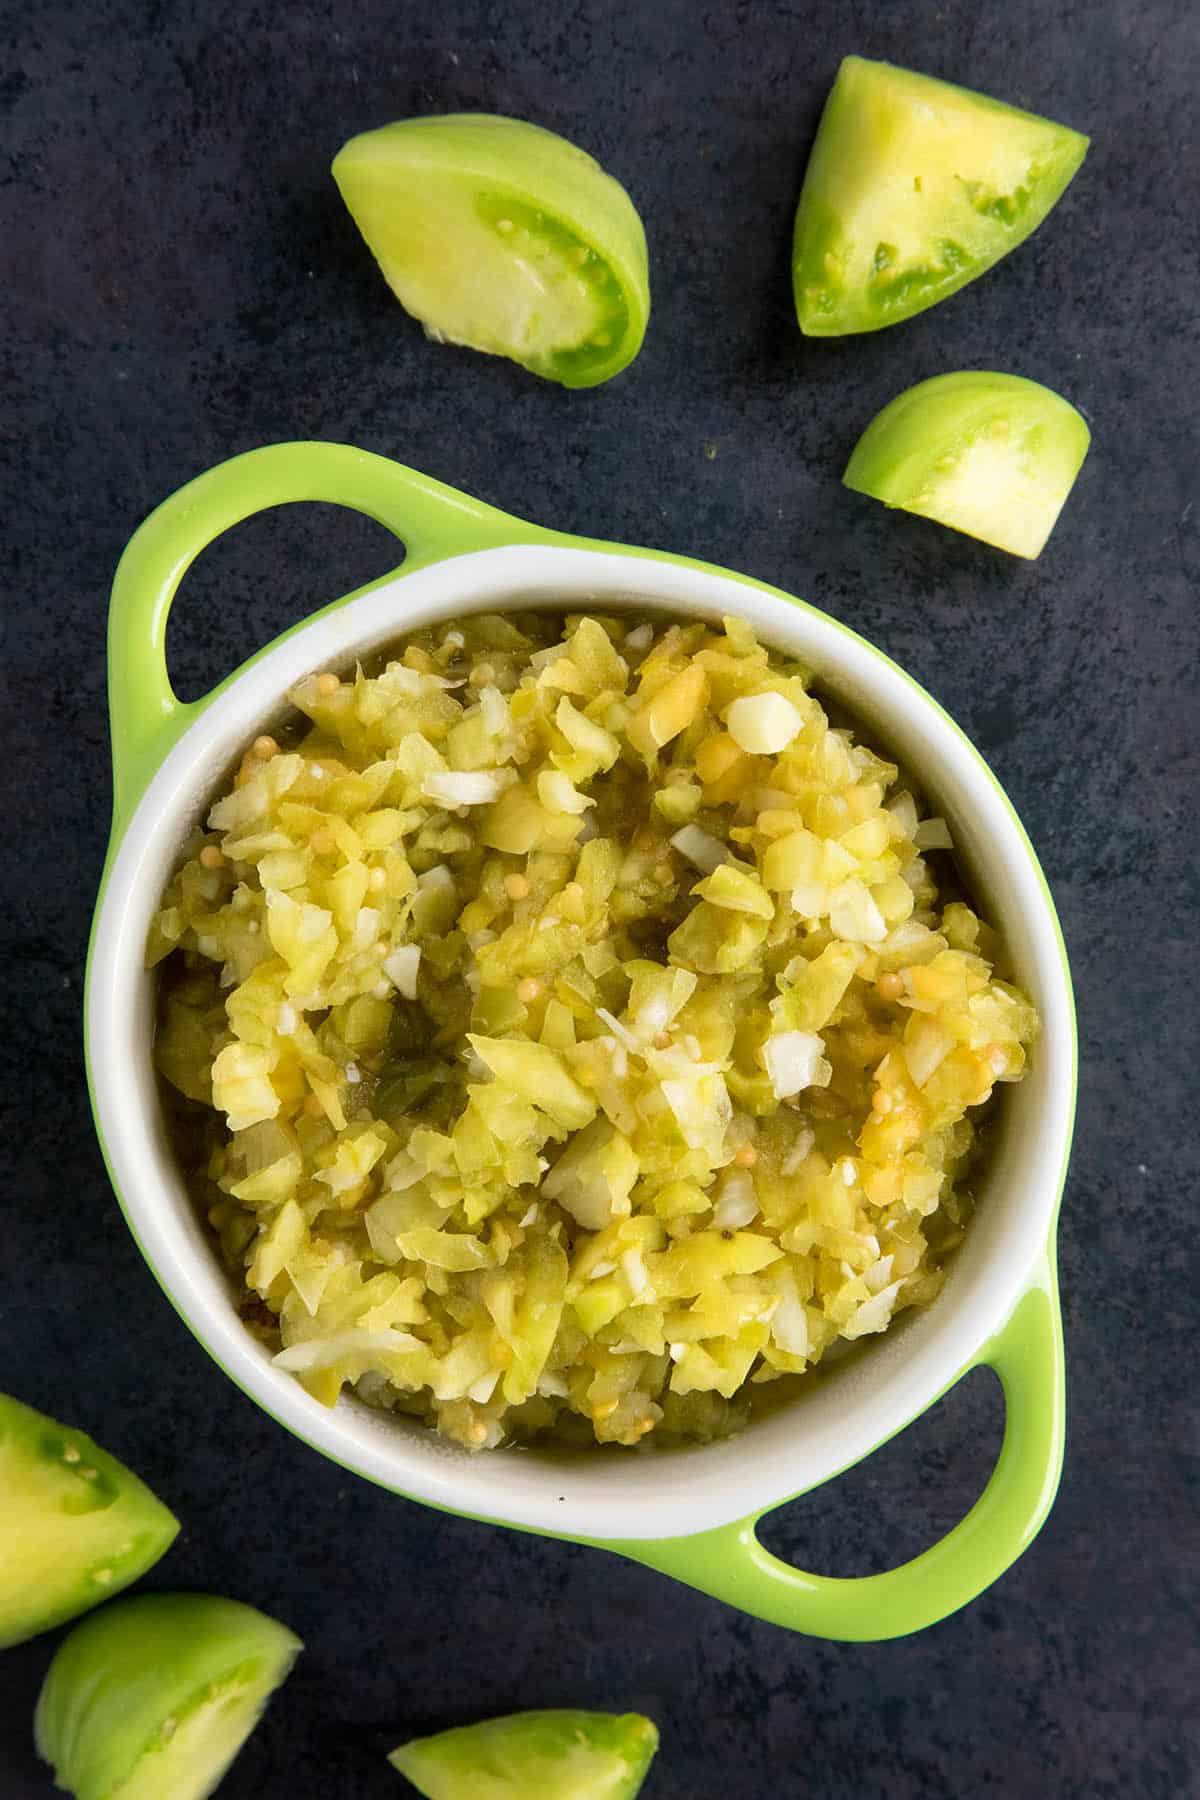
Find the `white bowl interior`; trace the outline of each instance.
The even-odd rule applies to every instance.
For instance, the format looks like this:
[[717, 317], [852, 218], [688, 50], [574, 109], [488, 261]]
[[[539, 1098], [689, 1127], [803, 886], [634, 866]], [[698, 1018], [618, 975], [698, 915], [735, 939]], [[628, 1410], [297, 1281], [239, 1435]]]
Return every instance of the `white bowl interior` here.
[[[1004, 1322], [1044, 1256], [1065, 1169], [1073, 1105], [1074, 1037], [1069, 983], [1056, 920], [1033, 854], [1001, 789], [957, 727], [889, 660], [822, 614], [727, 575], [654, 559], [567, 548], [516, 546], [473, 553], [395, 579], [300, 630], [250, 665], [203, 713], [163, 762], [116, 849], [97, 925], [89, 974], [88, 1054], [97, 1114], [115, 1184], [142, 1251], [185, 1320], [231, 1377], [293, 1432], [347, 1467], [399, 1492], [452, 1510], [577, 1537], [615, 1540], [675, 1536], [715, 1527], [809, 1489], [865, 1455], [931, 1403]], [[752, 622], [763, 639], [808, 661], [822, 689], [854, 710], [870, 740], [895, 753], [949, 821], [971, 889], [1005, 937], [1015, 975], [1039, 1006], [1044, 1032], [1028, 1078], [1009, 1093], [976, 1216], [936, 1304], [813, 1381], [796, 1399], [729, 1441], [691, 1449], [642, 1453], [607, 1450], [569, 1458], [526, 1448], [472, 1457], [423, 1428], [345, 1398], [332, 1412], [313, 1401], [241, 1326], [224, 1277], [180, 1177], [163, 1123], [151, 1058], [153, 987], [142, 963], [147, 929], [182, 842], [248, 737], [278, 709], [286, 689], [311, 668], [343, 665], [435, 620], [485, 611], [585, 606], [712, 618], [734, 611]]]

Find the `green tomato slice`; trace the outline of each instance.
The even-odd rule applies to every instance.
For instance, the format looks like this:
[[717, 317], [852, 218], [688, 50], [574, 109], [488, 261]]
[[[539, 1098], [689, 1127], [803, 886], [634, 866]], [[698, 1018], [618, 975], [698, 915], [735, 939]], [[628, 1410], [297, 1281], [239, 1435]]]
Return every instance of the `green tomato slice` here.
[[578, 1710], [548, 1710], [519, 1713], [415, 1740], [393, 1751], [389, 1760], [427, 1800], [552, 1800], [635, 1800], [658, 1746], [658, 1730], [650, 1720], [638, 1714], [618, 1715]]
[[872, 420], [853, 451], [843, 478], [847, 486], [897, 508], [929, 518], [1019, 556], [1034, 559], [1041, 551], [1070, 492], [1090, 445], [1090, 430], [1080, 413], [1059, 395], [1038, 383], [1003, 373], [959, 372], [933, 378], [904, 391]]
[[302, 1644], [283, 1626], [240, 1603], [203, 1595], [155, 1594], [124, 1599], [86, 1619], [62, 1644], [46, 1676], [35, 1713], [35, 1738], [39, 1754], [52, 1766], [57, 1784], [80, 1800], [200, 1800], [212, 1793], [257, 1722], [271, 1694], [285, 1678]]
[[336, 156], [332, 171], [343, 198], [396, 297], [436, 341], [448, 341], [510, 358], [538, 375], [574, 388], [598, 385], [628, 365], [642, 344], [650, 307], [646, 242], [641, 220], [625, 189], [588, 154], [559, 136], [523, 121], [480, 113], [405, 120], [352, 138]]
[[1090, 140], [1066, 127], [966, 89], [891, 65], [851, 56], [843, 61], [824, 110], [798, 204], [793, 245], [793, 287], [800, 328], [806, 335], [829, 336], [878, 330], [921, 312], [982, 274], [1034, 231], [1061, 196], [1084, 159]]
[[178, 1533], [179, 1523], [138, 1478], [81, 1432], [60, 1424], [9, 1396], [0, 1395], [0, 1490], [3, 1525], [0, 1531], [0, 1649], [19, 1642], [92, 1608], [137, 1579], [161, 1557]]

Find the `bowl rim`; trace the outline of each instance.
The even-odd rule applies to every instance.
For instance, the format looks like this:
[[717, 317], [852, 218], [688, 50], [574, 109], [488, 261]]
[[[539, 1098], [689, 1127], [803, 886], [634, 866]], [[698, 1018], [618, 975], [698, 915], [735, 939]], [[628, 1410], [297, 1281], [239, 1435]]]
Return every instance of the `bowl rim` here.
[[[1075, 1089], [1074, 1013], [1065, 947], [1045, 878], [1016, 812], [984, 759], [931, 695], [883, 652], [818, 608], [729, 570], [627, 547], [520, 542], [461, 553], [398, 572], [315, 615], [267, 645], [196, 707], [131, 811], [115, 827], [89, 955], [84, 1035], [96, 1123], [119, 1202], [144, 1258], [190, 1330], [242, 1391], [309, 1446], [379, 1485], [444, 1510], [557, 1535], [615, 1544], [712, 1530], [813, 1488], [864, 1457], [926, 1409], [976, 1360], [1033, 1282], [1044, 1279], [1069, 1156]], [[352, 1400], [323, 1409], [291, 1378], [272, 1368], [266, 1353], [203, 1281], [178, 1229], [168, 1228], [182, 1185], [171, 1169], [160, 1122], [144, 1105], [150, 1041], [134, 990], [150, 901], [136, 902], [143, 870], [177, 849], [185, 824], [211, 793], [215, 771], [230, 746], [278, 711], [287, 687], [310, 668], [341, 664], [434, 620], [497, 609], [504, 604], [567, 610], [584, 605], [716, 618], [723, 609], [750, 619], [767, 643], [779, 643], [817, 665], [817, 684], [841, 697], [856, 686], [871, 695], [869, 726], [889, 707], [911, 718], [930, 755], [980, 810], [980, 835], [1005, 847], [1005, 869], [1024, 894], [1026, 922], [1039, 928], [1040, 1067], [1050, 1087], [1042, 1118], [1042, 1150], [1016, 1230], [1005, 1238], [1005, 1266], [977, 1285], [979, 1305], [938, 1314], [955, 1282], [915, 1325], [901, 1356], [873, 1346], [875, 1376], [844, 1380], [839, 1429], [823, 1428], [816, 1443], [778, 1426], [794, 1406], [725, 1443], [628, 1459], [619, 1471], [598, 1452], [570, 1465], [529, 1451], [500, 1451], [479, 1459], [406, 1430]]]

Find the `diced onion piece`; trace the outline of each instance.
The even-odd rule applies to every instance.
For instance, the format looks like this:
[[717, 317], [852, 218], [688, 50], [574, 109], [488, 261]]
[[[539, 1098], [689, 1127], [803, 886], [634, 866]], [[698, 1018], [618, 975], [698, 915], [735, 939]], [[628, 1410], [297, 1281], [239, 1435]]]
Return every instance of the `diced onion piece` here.
[[399, 1192], [408, 1190], [423, 1180], [427, 1172], [423, 1165], [405, 1150], [401, 1150], [388, 1164], [384, 1172], [384, 1186], [386, 1190]]
[[[347, 1193], [361, 1185], [386, 1150], [386, 1142], [375, 1131], [367, 1130], [352, 1138], [343, 1138], [338, 1142], [333, 1159], [328, 1166], [317, 1171], [315, 1179], [327, 1185], [334, 1196]], [[350, 1071], [355, 1065], [348, 1065], [347, 1076], [351, 1080]], [[356, 1069], [355, 1076], [362, 1079]]]
[[725, 1129], [732, 1114], [732, 1106], [722, 1074], [704, 1073], [698, 1065], [692, 1063], [687, 1074], [661, 1082], [661, 1091], [689, 1147], [713, 1152], [713, 1147], [723, 1141]]
[[781, 1174], [786, 1177], [796, 1174], [811, 1153], [815, 1143], [815, 1133], [811, 1130], [805, 1130], [798, 1134], [781, 1165]]
[[918, 817], [916, 805], [912, 795], [906, 791], [899, 791], [888, 801], [886, 809], [891, 815], [905, 837], [911, 839], [918, 826]]
[[596, 1014], [605, 1024], [610, 1032], [625, 1049], [640, 1053], [642, 1046], [636, 1035], [621, 1021], [605, 1008], [596, 1007]]
[[640, 1172], [639, 1162], [627, 1139], [602, 1117], [576, 1135], [542, 1182], [541, 1192], [558, 1203], [588, 1230], [601, 1230], [615, 1219], [630, 1213], [629, 1195]]
[[892, 840], [892, 833], [887, 821], [882, 814], [877, 813], [843, 833], [839, 841], [843, 847], [860, 862], [870, 863], [876, 860], [886, 852]]
[[447, 688], [457, 684], [427, 671], [413, 669], [400, 662], [390, 662], [384, 675], [379, 678], [380, 685], [390, 692], [412, 696]]
[[885, 1330], [891, 1319], [897, 1296], [904, 1283], [902, 1278], [883, 1288], [861, 1304], [848, 1323], [842, 1327], [842, 1335], [850, 1340]]
[[881, 1291], [890, 1281], [895, 1256], [890, 1254], [881, 1258], [864, 1272], [863, 1279], [870, 1292], [875, 1294]]
[[932, 1018], [926, 1017], [920, 1020], [912, 1036], [905, 1042], [904, 1053], [910, 1076], [917, 1087], [923, 1087], [936, 1071], [955, 1044], [955, 1037]]
[[597, 1103], [574, 1079], [556, 1053], [546, 1046], [525, 1040], [505, 1040], [469, 1033], [466, 1041], [488, 1069], [518, 1095], [532, 1103], [570, 1131], [580, 1130], [596, 1115]]
[[491, 1399], [500, 1377], [500, 1370], [494, 1370], [476, 1380], [467, 1390], [467, 1396], [474, 1403], [478, 1405], [486, 1405]]
[[332, 915], [329, 911], [307, 903], [302, 907], [298, 925], [298, 938], [301, 943], [314, 943], [320, 940], [332, 925]]
[[[764, 1049], [766, 1065], [776, 1097], [782, 1099], [793, 1096], [809, 1086], [826, 1084], [829, 1078], [828, 1065], [824, 1063], [824, 1042], [818, 1034], [804, 1031], [785, 1031], [769, 1038]], [[822, 1072], [822, 1064], [826, 1072], [823, 1083], [818, 1079]]]
[[257, 1046], [234, 1042], [224, 1047], [212, 1063], [213, 1102], [216, 1108], [226, 1113], [230, 1130], [235, 1132], [276, 1116], [280, 1109], [280, 1100], [269, 1077], [273, 1058], [267, 1050]]
[[347, 1357], [418, 1351], [425, 1347], [413, 1334], [391, 1328], [374, 1331], [358, 1328], [351, 1328], [325, 1339], [313, 1339], [287, 1347], [273, 1358], [274, 1366], [292, 1373], [308, 1372], [329, 1367]]
[[708, 684], [704, 668], [693, 661], [672, 677], [641, 706], [627, 728], [628, 741], [645, 754], [651, 754], [671, 741], [693, 723], [707, 700]]
[[930, 850], [952, 850], [953, 840], [947, 823], [942, 817], [932, 817], [920, 822], [913, 833], [913, 842], [916, 849], [923, 852]]
[[640, 1248], [634, 1247], [621, 1254], [621, 1268], [635, 1297], [642, 1295], [649, 1285], [649, 1276]]
[[752, 1179], [748, 1171], [736, 1169], [727, 1173], [721, 1183], [713, 1215], [713, 1224], [718, 1230], [739, 1229], [748, 1225], [757, 1217], [760, 1210]]
[[641, 964], [634, 976], [626, 1009], [630, 1025], [637, 1038], [650, 1041], [669, 1027], [695, 991], [698, 978], [693, 972], [677, 968], [661, 969], [649, 964]]
[[901, 871], [902, 878], [909, 886], [915, 895], [925, 884], [927, 877], [926, 866], [922, 857], [918, 854], [913, 857]]
[[856, 878], [851, 878], [836, 887], [830, 897], [829, 911], [830, 927], [836, 936], [847, 942], [879, 943], [887, 936], [887, 924], [865, 884]]
[[790, 1274], [778, 1280], [783, 1291], [782, 1296], [771, 1318], [770, 1335], [778, 1349], [789, 1355], [807, 1357], [810, 1349], [810, 1337], [807, 1317], [803, 1304], [799, 1298], [794, 1279]]
[[910, 917], [894, 927], [888, 934], [881, 947], [893, 964], [899, 957], [905, 957], [911, 962], [928, 961], [933, 954], [945, 946], [945, 940], [931, 931], [929, 927]]
[[731, 861], [723, 864], [695, 886], [692, 891], [719, 909], [770, 921], [774, 918], [774, 904], [752, 870]]
[[594, 799], [580, 792], [565, 773], [551, 769], [543, 769], [537, 776], [537, 789], [539, 799], [548, 812], [559, 814], [578, 815], [596, 804]]
[[354, 946], [357, 951], [369, 948], [377, 938], [381, 919], [381, 915], [378, 909], [363, 905], [358, 911], [355, 922], [354, 937]]
[[669, 842], [689, 862], [706, 874], [711, 873], [729, 859], [731, 853], [728, 847], [717, 838], [696, 825], [689, 824], [684, 826], [672, 835]]
[[819, 919], [828, 911], [831, 891], [823, 884], [818, 882], [804, 882], [794, 886], [791, 892], [791, 900], [794, 911], [802, 918], [811, 919]]
[[559, 702], [555, 715], [555, 723], [574, 749], [595, 760], [601, 770], [612, 768], [620, 753], [620, 742], [616, 737], [581, 713], [565, 695]]
[[417, 979], [421, 953], [420, 947], [416, 945], [404, 945], [396, 949], [383, 961], [382, 968], [404, 998], [414, 1001], [417, 997]]
[[430, 771], [423, 777], [421, 790], [424, 797], [445, 808], [466, 807], [491, 803], [499, 797], [506, 784], [500, 771], [446, 771]]
[[777, 754], [786, 748], [800, 732], [803, 722], [801, 714], [785, 696], [773, 691], [737, 698], [726, 711], [725, 720], [728, 730], [738, 747], [750, 754], [768, 755]]
[[479, 695], [480, 710], [485, 730], [493, 737], [500, 737], [510, 726], [510, 717], [507, 702], [497, 687], [489, 685], [483, 688]]

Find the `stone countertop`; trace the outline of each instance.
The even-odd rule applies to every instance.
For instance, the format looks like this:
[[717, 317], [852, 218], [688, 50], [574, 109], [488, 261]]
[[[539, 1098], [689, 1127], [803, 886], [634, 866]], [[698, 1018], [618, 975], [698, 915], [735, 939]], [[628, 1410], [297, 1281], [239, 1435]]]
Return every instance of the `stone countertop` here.
[[[401, 1786], [379, 1752], [411, 1732], [511, 1709], [567, 1703], [645, 1709], [665, 1736], [644, 1800], [905, 1800], [1026, 1795], [1176, 1797], [1197, 1791], [1195, 1430], [1192, 1247], [1198, 1137], [1184, 1108], [1195, 1078], [1197, 509], [1197, 136], [1185, 129], [1200, 78], [1200, 16], [1187, 0], [1017, 1], [1007, 9], [818, 0], [384, 4], [50, 0], [7, 29], [0, 246], [7, 317], [0, 438], [5, 549], [4, 940], [11, 1027], [0, 1042], [8, 1149], [0, 1386], [83, 1425], [145, 1476], [184, 1517], [182, 1537], [147, 1585], [228, 1591], [288, 1620], [309, 1649], [220, 1791], [229, 1800], [384, 1800]], [[882, 645], [934, 692], [988, 756], [1030, 830], [1059, 903], [1079, 989], [1082, 1107], [1059, 1243], [1069, 1362], [1069, 1450], [1059, 1503], [1034, 1547], [980, 1602], [917, 1639], [861, 1648], [790, 1637], [606, 1555], [438, 1515], [368, 1487], [292, 1440], [228, 1384], [155, 1289], [113, 1202], [91, 1129], [80, 1051], [80, 984], [109, 807], [103, 652], [106, 593], [123, 542], [152, 505], [205, 466], [262, 442], [310, 435], [395, 456], [512, 511], [568, 530], [689, 552], [801, 593]], [[351, 133], [414, 112], [475, 108], [527, 115], [580, 141], [630, 187], [652, 244], [654, 315], [640, 360], [608, 388], [568, 394], [495, 360], [429, 345], [389, 298], [329, 179], [329, 159]], [[910, 323], [870, 337], [806, 343], [795, 328], [787, 269], [792, 210], [820, 106], [842, 54], [854, 51], [938, 72], [1090, 131], [1095, 145], [1081, 175], [1038, 235], [983, 279]], [[1045, 555], [1029, 564], [845, 492], [838, 479], [854, 438], [881, 404], [920, 377], [970, 367], [1011, 369], [1062, 390], [1092, 421], [1096, 442]], [[779, 1516], [770, 1542], [819, 1571], [861, 1573], [911, 1555], [958, 1519], [982, 1487], [1002, 1429], [997, 1384], [978, 1374], [869, 1462]], [[258, 518], [224, 538], [186, 578], [171, 629], [171, 664], [193, 695], [290, 621], [391, 566], [394, 543], [362, 518], [311, 506]], [[0, 1791], [10, 1800], [50, 1794], [28, 1741], [31, 1709], [54, 1637], [5, 1654], [0, 1689]]]

